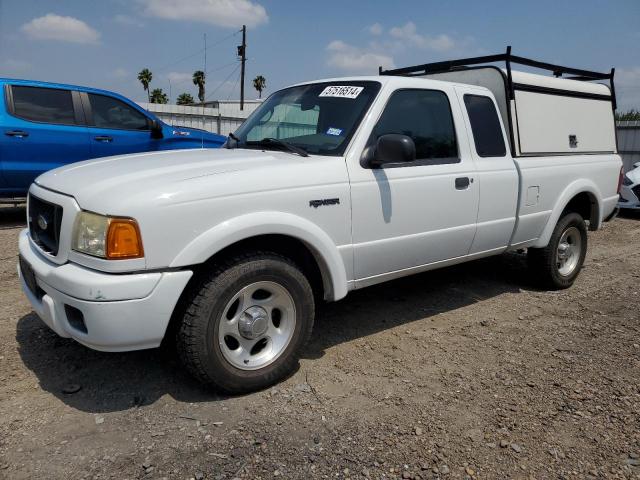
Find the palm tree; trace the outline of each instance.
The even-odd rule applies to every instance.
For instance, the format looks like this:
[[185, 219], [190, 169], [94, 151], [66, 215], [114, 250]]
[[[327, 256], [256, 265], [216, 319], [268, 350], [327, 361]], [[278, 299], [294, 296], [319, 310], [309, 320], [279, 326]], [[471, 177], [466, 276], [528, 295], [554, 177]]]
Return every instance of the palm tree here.
[[625, 112], [616, 112], [615, 117], [616, 121], [639, 121], [640, 119], [640, 111], [633, 109], [630, 110]]
[[194, 103], [194, 99], [190, 93], [181, 93], [177, 98], [176, 104], [179, 105], [186, 105]]
[[151, 103], [151, 101], [149, 93], [149, 86], [152, 80], [152, 73], [148, 68], [144, 68], [144, 69], [140, 71], [137, 78], [142, 84], [144, 89], [148, 96], [148, 102]]
[[205, 72], [198, 70], [193, 73], [192, 83], [198, 87], [198, 97], [200, 102], [204, 102], [205, 98]]
[[152, 89], [150, 96], [150, 103], [163, 104], [167, 104], [168, 102], [168, 98], [161, 88], [157, 88], [153, 90]]
[[254, 88], [258, 91], [259, 95], [260, 99], [262, 91], [266, 88], [266, 80], [264, 76], [260, 75], [257, 75], [253, 80], [253, 84]]

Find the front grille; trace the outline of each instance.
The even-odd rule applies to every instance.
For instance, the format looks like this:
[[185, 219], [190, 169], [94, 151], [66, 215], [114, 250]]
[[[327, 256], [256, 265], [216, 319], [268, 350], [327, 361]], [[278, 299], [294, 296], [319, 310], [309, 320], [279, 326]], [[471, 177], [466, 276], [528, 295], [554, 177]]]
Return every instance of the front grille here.
[[61, 206], [42, 200], [30, 194], [29, 201], [29, 210], [28, 214], [29, 230], [32, 239], [41, 249], [50, 254], [55, 256], [58, 252], [63, 210]]
[[638, 184], [631, 189], [637, 198], [640, 200], [640, 184]]

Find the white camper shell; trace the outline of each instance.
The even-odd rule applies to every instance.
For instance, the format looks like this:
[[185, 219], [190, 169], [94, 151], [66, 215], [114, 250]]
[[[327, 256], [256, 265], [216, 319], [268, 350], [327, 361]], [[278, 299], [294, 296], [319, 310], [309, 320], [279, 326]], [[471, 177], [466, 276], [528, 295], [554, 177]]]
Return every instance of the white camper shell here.
[[[613, 87], [614, 69], [609, 73], [592, 72], [549, 64], [511, 55], [509, 46], [506, 54], [435, 63], [379, 72], [385, 75], [407, 75], [481, 86], [489, 89], [495, 96], [504, 125], [509, 126], [512, 156], [549, 156], [573, 154], [609, 154], [617, 152], [614, 115], [615, 105], [615, 93]], [[553, 71], [554, 77], [511, 70], [512, 63]], [[502, 68], [489, 65], [475, 65], [504, 61], [508, 67]], [[610, 80], [610, 86], [600, 83], [591, 83], [595, 80]], [[561, 78], [567, 74], [574, 75], [567, 78]]]

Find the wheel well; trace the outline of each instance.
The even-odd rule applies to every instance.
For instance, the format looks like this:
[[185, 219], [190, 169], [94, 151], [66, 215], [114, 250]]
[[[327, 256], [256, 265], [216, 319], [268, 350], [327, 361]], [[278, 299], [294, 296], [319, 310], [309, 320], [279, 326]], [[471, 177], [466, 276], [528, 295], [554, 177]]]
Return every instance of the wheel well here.
[[266, 251], [278, 253], [291, 259], [305, 274], [309, 280], [317, 303], [323, 299], [330, 299], [333, 292], [329, 271], [316, 253], [304, 242], [294, 237], [276, 234], [257, 236], [245, 239], [228, 246], [213, 255], [203, 263], [191, 267], [194, 274], [183, 291], [175, 307], [171, 318], [166, 330], [162, 343], [165, 347], [172, 345], [181, 317], [187, 307], [187, 300], [195, 283], [200, 282], [201, 274], [209, 270], [216, 261], [228, 256], [250, 251]]
[[228, 246], [216, 253], [202, 264], [195, 266], [194, 276], [214, 263], [219, 259], [244, 252], [257, 251], [267, 251], [280, 254], [292, 260], [305, 274], [309, 280], [317, 300], [325, 298], [331, 293], [331, 284], [329, 273], [323, 268], [323, 264], [311, 248], [305, 243], [297, 238], [278, 234], [266, 234], [244, 239]]
[[599, 207], [596, 198], [588, 192], [581, 192], [572, 198], [564, 209], [563, 213], [569, 213], [571, 212], [580, 214], [584, 219], [589, 221], [589, 229], [594, 230], [598, 228], [599, 214]]

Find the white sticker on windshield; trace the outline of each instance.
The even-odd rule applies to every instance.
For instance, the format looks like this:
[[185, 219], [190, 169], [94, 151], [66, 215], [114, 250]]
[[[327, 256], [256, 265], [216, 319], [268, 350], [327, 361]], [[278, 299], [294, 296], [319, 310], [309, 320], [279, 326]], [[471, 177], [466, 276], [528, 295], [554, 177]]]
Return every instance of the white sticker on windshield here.
[[364, 87], [352, 86], [327, 86], [319, 95], [319, 97], [329, 97], [348, 98], [353, 99], [357, 98], [362, 91], [363, 91]]
[[342, 129], [333, 127], [330, 127], [326, 132], [326, 134], [336, 136], [340, 136], [342, 133]]

